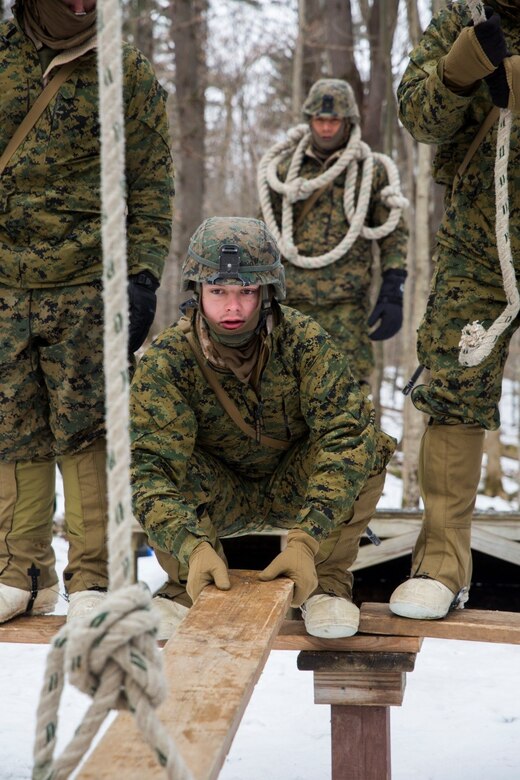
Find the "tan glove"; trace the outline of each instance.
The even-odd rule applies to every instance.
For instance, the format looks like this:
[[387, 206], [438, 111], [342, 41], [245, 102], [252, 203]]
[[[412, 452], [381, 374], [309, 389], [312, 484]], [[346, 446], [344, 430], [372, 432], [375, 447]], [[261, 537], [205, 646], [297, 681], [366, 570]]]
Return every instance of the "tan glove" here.
[[190, 556], [188, 564], [189, 568], [186, 589], [189, 596], [194, 603], [206, 585], [214, 583], [217, 588], [221, 590], [229, 590], [231, 586], [228, 574], [228, 570], [225, 563], [208, 542], [201, 542], [194, 550]]
[[514, 55], [504, 59], [503, 63], [505, 70], [508, 85], [510, 90], [509, 95], [508, 108], [515, 113], [520, 113], [520, 55]]
[[293, 530], [288, 533], [286, 547], [259, 575], [260, 581], [267, 581], [272, 580], [279, 576], [284, 575], [293, 580], [294, 584], [292, 607], [299, 607], [311, 594], [316, 589], [318, 582], [314, 560], [319, 548], [319, 542], [305, 532], [298, 530]]
[[468, 89], [478, 81], [494, 72], [496, 67], [484, 52], [476, 37], [474, 27], [466, 27], [461, 32], [448, 53], [441, 61], [441, 77], [446, 86], [454, 91]]

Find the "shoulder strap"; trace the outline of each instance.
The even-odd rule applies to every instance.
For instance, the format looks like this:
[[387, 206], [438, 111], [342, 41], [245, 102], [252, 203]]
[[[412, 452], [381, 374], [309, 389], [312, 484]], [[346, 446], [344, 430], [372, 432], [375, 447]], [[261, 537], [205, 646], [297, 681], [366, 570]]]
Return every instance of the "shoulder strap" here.
[[45, 109], [59, 89], [76, 67], [78, 61], [74, 60], [63, 65], [52, 79], [48, 83], [35, 101], [31, 108], [18, 127], [7, 145], [0, 159], [0, 176], [13, 155], [25, 139]]
[[190, 346], [200, 368], [205, 378], [215, 394], [222, 407], [233, 421], [246, 435], [264, 445], [274, 449], [285, 450], [290, 449], [291, 442], [276, 439], [260, 434], [258, 435], [254, 428], [246, 423], [237, 407], [221, 385], [215, 372], [206, 363], [197, 345], [192, 331], [188, 331], [182, 330]]
[[493, 106], [485, 118], [468, 149], [463, 161], [459, 167], [454, 178], [453, 189], [463, 175], [476, 151], [487, 133], [499, 117], [500, 111], [499, 107]]
[[333, 183], [333, 181], [327, 183], [317, 190], [314, 191], [305, 201], [298, 217], [295, 221], [294, 228], [295, 229], [300, 226], [303, 222], [305, 218], [309, 213], [317, 201], [321, 196]]

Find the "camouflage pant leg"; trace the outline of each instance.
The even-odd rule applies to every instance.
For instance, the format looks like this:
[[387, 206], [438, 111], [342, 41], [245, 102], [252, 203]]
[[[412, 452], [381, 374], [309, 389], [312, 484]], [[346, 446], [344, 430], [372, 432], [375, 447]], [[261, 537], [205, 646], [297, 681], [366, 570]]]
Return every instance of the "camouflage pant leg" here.
[[418, 356], [421, 363], [431, 370], [430, 385], [418, 385], [411, 394], [415, 406], [441, 424], [476, 423], [490, 430], [498, 428], [500, 422], [498, 404], [500, 398], [503, 372], [511, 336], [518, 324], [517, 319], [497, 341], [489, 357], [476, 367], [466, 367], [459, 364], [459, 344], [462, 328], [468, 323], [479, 319], [487, 330], [495, 318], [502, 312], [506, 305], [500, 272], [485, 267], [467, 258], [458, 255], [441, 248], [426, 311], [418, 332]]
[[[259, 484], [245, 480], [228, 468], [218, 458], [196, 448], [187, 465], [185, 481], [182, 486], [183, 498], [186, 505], [197, 514], [196, 524], [186, 529], [194, 535], [207, 538], [220, 556], [225, 560], [223, 548], [220, 542], [220, 537], [251, 532], [262, 526], [262, 522], [259, 504]], [[178, 560], [179, 549], [172, 549], [166, 541], [161, 545], [161, 532], [157, 529], [147, 529], [159, 563], [168, 576], [168, 580], [159, 592], [189, 607], [192, 603], [185, 591], [188, 569], [186, 562]]]
[[365, 306], [356, 302], [332, 302], [325, 306], [321, 306], [305, 301], [289, 302], [287, 303], [303, 313], [313, 317], [329, 334], [334, 340], [338, 347], [347, 355], [353, 375], [359, 381], [367, 382], [374, 366], [374, 362], [372, 344], [368, 335], [367, 312]]
[[10, 462], [31, 460], [66, 454], [82, 449], [104, 433], [103, 310], [101, 281], [88, 284], [51, 289], [16, 290], [0, 286], [0, 459]]

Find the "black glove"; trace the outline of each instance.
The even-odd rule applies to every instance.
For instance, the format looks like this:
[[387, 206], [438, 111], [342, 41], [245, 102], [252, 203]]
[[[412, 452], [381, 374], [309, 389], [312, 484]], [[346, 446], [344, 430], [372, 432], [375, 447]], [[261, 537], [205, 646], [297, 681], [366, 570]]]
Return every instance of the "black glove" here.
[[520, 106], [520, 55], [513, 55], [505, 58], [497, 68], [495, 72], [485, 78], [488, 85], [491, 97], [493, 102], [497, 107], [505, 109], [506, 108], [518, 113]]
[[476, 37], [485, 54], [495, 67], [499, 65], [508, 53], [506, 44], [500, 22], [500, 16], [489, 6], [485, 6], [486, 21], [478, 23], [474, 27]]
[[129, 354], [136, 352], [143, 343], [153, 322], [156, 309], [156, 293], [159, 283], [152, 273], [146, 270], [134, 275], [130, 276], [128, 281], [129, 315], [130, 321], [128, 346]]
[[401, 328], [403, 316], [403, 302], [404, 282], [407, 275], [406, 271], [402, 269], [389, 269], [383, 273], [381, 288], [374, 308], [368, 320], [368, 326], [372, 327], [380, 319], [379, 327], [369, 335], [371, 340], [385, 340], [395, 335]]

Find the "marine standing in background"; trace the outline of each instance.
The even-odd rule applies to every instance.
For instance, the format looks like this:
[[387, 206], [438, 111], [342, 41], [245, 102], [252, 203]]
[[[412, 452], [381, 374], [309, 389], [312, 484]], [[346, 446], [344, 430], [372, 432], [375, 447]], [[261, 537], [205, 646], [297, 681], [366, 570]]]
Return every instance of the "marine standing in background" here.
[[[38, 614], [54, 611], [59, 591], [52, 542], [56, 462], [63, 477], [68, 560], [63, 577], [70, 601], [69, 616], [81, 614], [93, 607], [107, 589], [107, 510], [104, 423], [103, 326], [100, 169], [95, 0], [17, 0], [13, 18], [0, 24], [0, 155], [45, 86], [66, 68], [68, 75], [31, 130], [5, 162], [0, 189], [0, 623], [25, 612]], [[126, 147], [127, 226], [130, 315], [129, 349], [134, 352], [143, 343], [155, 314], [155, 297], [171, 238], [173, 182], [164, 92], [146, 59], [136, 48], [125, 44], [122, 51]]]
[[[409, 618], [436, 619], [467, 602], [472, 572], [471, 546], [471, 522], [480, 477], [485, 431], [498, 429], [500, 421], [498, 406], [510, 338], [518, 326], [518, 316], [497, 341], [490, 355], [477, 366], [460, 365], [459, 357], [462, 328], [479, 319], [486, 330], [507, 306], [495, 236], [495, 162], [497, 142], [497, 110], [487, 130], [483, 123], [496, 106], [513, 110], [509, 160], [509, 237], [517, 280], [520, 272], [520, 0], [488, 0], [486, 20], [474, 26], [467, 3], [452, 3], [435, 16], [414, 51], [398, 90], [401, 121], [417, 141], [437, 145], [432, 171], [436, 181], [446, 186], [445, 212], [436, 237], [435, 271], [426, 311], [418, 333], [418, 360], [432, 372], [429, 384], [417, 386], [412, 393], [413, 404], [430, 418], [421, 446], [419, 478], [424, 507], [422, 528], [413, 553], [412, 577], [393, 592], [389, 606], [395, 613]], [[461, 167], [476, 136], [478, 142], [464, 171]], [[483, 138], [477, 137], [484, 126]]]
[[[303, 115], [308, 127], [298, 126], [305, 132], [297, 148], [290, 140], [279, 158], [274, 177], [267, 169], [268, 151], [259, 167], [259, 194], [264, 219], [279, 241], [286, 268], [287, 282], [287, 303], [314, 318], [324, 327], [348, 356], [354, 374], [359, 381], [367, 382], [374, 365], [371, 340], [388, 340], [401, 329], [408, 231], [400, 210], [394, 212], [396, 219], [390, 232], [377, 239], [382, 280], [376, 304], [370, 314], [370, 286], [375, 263], [373, 240], [364, 235], [362, 229], [385, 225], [390, 215], [390, 204], [404, 204], [395, 167], [384, 155], [371, 156], [369, 147], [361, 141], [360, 116], [352, 88], [345, 80], [321, 79], [314, 84], [303, 106]], [[305, 258], [320, 256], [337, 248], [347, 236], [354, 241], [345, 252], [339, 251], [336, 260], [322, 267], [317, 263], [303, 268], [298, 265], [288, 239]], [[305, 184], [325, 175], [328, 181], [309, 193]], [[390, 188], [385, 158], [392, 169], [397, 182]], [[292, 209], [292, 224], [288, 226], [283, 215], [286, 208]], [[346, 216], [345, 198], [350, 199], [352, 212]]]

